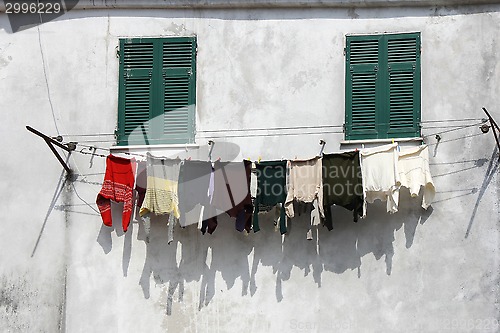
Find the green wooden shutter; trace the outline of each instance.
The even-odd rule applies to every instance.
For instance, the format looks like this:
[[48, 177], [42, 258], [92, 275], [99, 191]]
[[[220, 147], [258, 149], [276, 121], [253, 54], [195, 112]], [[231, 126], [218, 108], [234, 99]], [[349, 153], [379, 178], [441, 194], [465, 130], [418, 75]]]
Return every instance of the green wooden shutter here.
[[389, 125], [387, 135], [389, 137], [413, 137], [420, 136], [420, 34], [404, 34], [400, 35], [387, 35], [387, 60], [389, 96]]
[[358, 36], [347, 36], [346, 59], [346, 139], [375, 139], [409, 137], [420, 136], [420, 33], [411, 34], [397, 34]]
[[195, 98], [196, 88], [195, 84], [196, 56], [196, 39], [193, 37], [183, 37], [181, 38], [172, 38], [164, 39], [162, 45], [162, 76], [163, 92], [162, 96], [163, 114], [163, 128], [161, 129], [163, 137], [170, 143], [190, 143], [194, 142], [195, 118]]
[[359, 36], [347, 37], [346, 60], [347, 58], [346, 75], [346, 139], [376, 138], [378, 134], [376, 108], [379, 93], [377, 87], [379, 63], [378, 56], [380, 43], [379, 38], [375, 36], [368, 38], [359, 38]]
[[193, 143], [195, 134], [196, 56], [196, 37], [173, 37], [171, 38], [144, 38], [124, 39], [120, 40], [120, 48], [121, 52], [120, 63], [118, 129], [118, 145]]
[[120, 57], [119, 97], [118, 142], [119, 145], [133, 144], [139, 142], [145, 142], [149, 129], [149, 121], [152, 111], [152, 85], [153, 63], [154, 54], [152, 42], [144, 42], [128, 40], [120, 40], [121, 59]]

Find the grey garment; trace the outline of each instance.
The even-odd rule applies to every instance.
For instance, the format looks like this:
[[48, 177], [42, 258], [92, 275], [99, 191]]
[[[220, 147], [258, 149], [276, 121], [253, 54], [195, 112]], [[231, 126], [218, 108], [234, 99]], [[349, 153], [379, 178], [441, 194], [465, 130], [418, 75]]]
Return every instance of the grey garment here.
[[[210, 186], [212, 170], [213, 170], [211, 162], [205, 161], [198, 161], [186, 160], [181, 165], [179, 175], [178, 189], [179, 205], [181, 215], [180, 220], [180, 225], [183, 227], [193, 223], [193, 221], [186, 221], [186, 213], [194, 209], [195, 206], [199, 204], [203, 206], [209, 205], [211, 200], [208, 195]], [[212, 189], [210, 193], [214, 193]]]

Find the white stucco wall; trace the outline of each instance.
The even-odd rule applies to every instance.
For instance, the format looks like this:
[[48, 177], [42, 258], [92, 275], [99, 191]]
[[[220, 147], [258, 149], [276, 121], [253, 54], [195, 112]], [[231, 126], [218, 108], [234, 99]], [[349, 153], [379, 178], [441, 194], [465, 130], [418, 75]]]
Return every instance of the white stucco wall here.
[[[468, 125], [483, 117], [483, 105], [500, 121], [500, 56], [499, 52], [500, 6], [443, 8], [308, 9], [90, 10], [75, 10], [54, 21], [12, 34], [6, 14], [0, 14], [0, 109], [4, 115], [0, 128], [4, 136], [0, 199], [6, 213], [0, 228], [3, 238], [0, 247], [0, 329], [25, 331], [202, 332], [326, 331], [359, 332], [497, 332], [500, 306], [500, 240], [497, 157], [492, 133], [481, 135], [477, 125], [443, 134], [438, 146], [432, 133], [453, 129], [449, 125]], [[142, 223], [134, 221], [126, 235], [118, 228], [103, 227], [94, 203], [105, 169], [104, 159], [74, 153], [68, 161], [78, 177], [51, 203], [63, 170], [44, 142], [23, 128], [28, 124], [50, 135], [62, 134], [65, 140], [107, 148], [114, 144], [112, 135], [86, 137], [80, 135], [112, 133], [116, 125], [118, 66], [115, 49], [119, 37], [196, 35], [198, 43], [197, 69], [197, 148], [188, 148], [188, 155], [206, 160], [208, 139], [215, 140], [214, 158], [309, 158], [319, 153], [319, 138], [327, 141], [325, 152], [339, 151], [343, 135], [337, 126], [344, 123], [344, 42], [346, 33], [422, 32], [422, 118], [431, 154], [431, 169], [438, 192], [431, 210], [422, 211], [417, 200], [403, 193], [398, 214], [386, 215], [383, 204], [370, 205], [367, 218], [354, 225], [348, 211], [337, 210], [335, 230], [317, 229], [314, 241], [305, 241], [306, 216], [294, 219], [290, 233], [283, 239], [274, 229], [271, 216], [261, 216], [262, 231], [246, 236], [235, 231], [230, 218], [221, 218], [215, 234], [202, 236], [196, 228], [176, 229], [174, 243], [167, 245], [165, 224], [159, 221], [153, 226], [151, 243], [145, 244]], [[312, 128], [263, 131], [237, 131], [233, 129], [290, 127], [308, 126]], [[177, 155], [185, 150], [162, 148], [154, 154]], [[463, 122], [426, 122], [455, 119]]]

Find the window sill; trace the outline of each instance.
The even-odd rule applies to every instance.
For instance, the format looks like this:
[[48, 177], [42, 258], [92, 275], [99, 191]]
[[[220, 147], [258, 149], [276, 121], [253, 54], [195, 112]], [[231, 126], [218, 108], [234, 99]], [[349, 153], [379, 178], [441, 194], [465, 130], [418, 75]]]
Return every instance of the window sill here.
[[340, 141], [340, 145], [343, 146], [351, 145], [372, 144], [379, 144], [396, 142], [400, 143], [413, 142], [417, 142], [419, 143], [424, 141], [423, 137], [414, 137], [412, 138], [406, 138], [384, 139], [370, 139], [350, 140], [346, 140]]

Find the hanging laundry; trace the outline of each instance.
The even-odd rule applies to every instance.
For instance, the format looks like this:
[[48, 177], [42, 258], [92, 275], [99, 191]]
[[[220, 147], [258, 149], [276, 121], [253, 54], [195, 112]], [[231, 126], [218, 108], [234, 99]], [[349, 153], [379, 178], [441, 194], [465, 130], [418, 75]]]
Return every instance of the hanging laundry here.
[[211, 235], [215, 230], [218, 224], [217, 217], [218, 214], [212, 204], [214, 193], [215, 182], [214, 180], [215, 174], [213, 165], [211, 163], [211, 169], [209, 182], [208, 193], [207, 191], [208, 199], [208, 203], [202, 207], [202, 221], [200, 230], [204, 235], [207, 230]]
[[335, 204], [343, 207], [353, 212], [353, 218], [354, 222], [358, 222], [358, 217], [363, 215], [363, 191], [362, 176], [358, 151], [347, 152], [331, 154], [324, 154], [322, 162], [323, 168], [323, 202], [325, 214], [324, 225], [331, 231], [333, 226], [331, 206]]
[[252, 162], [251, 167], [251, 172], [250, 189], [250, 193], [251, 197], [253, 200], [255, 199], [257, 195], [258, 181], [257, 171], [255, 162]]
[[287, 161], [268, 161], [264, 162], [256, 163], [256, 170], [257, 182], [253, 215], [253, 228], [254, 232], [260, 231], [258, 214], [262, 205], [269, 206], [281, 205], [280, 212], [280, 230], [281, 234], [285, 234], [287, 232], [285, 211], [286, 189], [286, 171]]
[[293, 218], [295, 214], [293, 204], [294, 201], [307, 203], [317, 200], [318, 204], [318, 208], [321, 218], [324, 218], [323, 205], [322, 174], [322, 159], [319, 157], [308, 160], [297, 160], [289, 162], [289, 174], [288, 181], [289, 185], [285, 205], [286, 213], [288, 217]]
[[137, 198], [136, 206], [140, 208], [141, 207], [144, 200], [146, 194], [147, 182], [147, 163], [144, 161], [137, 161], [137, 169], [136, 184], [135, 188], [137, 193]]
[[[198, 221], [186, 221], [186, 213], [194, 209], [196, 205], [200, 205], [209, 208], [211, 199], [209, 196], [209, 192], [213, 193], [213, 181], [211, 181], [213, 170], [211, 162], [205, 161], [186, 160], [180, 165], [178, 192], [179, 198], [179, 206], [181, 214], [180, 221], [180, 225], [183, 227], [194, 223], [198, 223]], [[215, 216], [204, 211], [204, 215], [214, 217], [209, 219], [204, 219], [205, 229], [202, 229], [203, 234], [208, 227], [208, 233], [212, 233], [215, 229], [217, 225], [217, 220]]]
[[[180, 164], [180, 159], [167, 159], [157, 158], [148, 153], [147, 156], [147, 181], [146, 194], [140, 210], [140, 214], [145, 224], [146, 238], [148, 241], [149, 235], [151, 213], [158, 215], [173, 215], [176, 219], [180, 219], [178, 192], [178, 183]], [[176, 220], [169, 219], [169, 234], [168, 243], [173, 242], [172, 231]]]
[[180, 163], [180, 159], [164, 159], [154, 157], [148, 154], [147, 159], [147, 185], [145, 198], [140, 210], [141, 215], [152, 213], [160, 215], [173, 213], [176, 218], [180, 217], [179, 211], [178, 186]]
[[123, 231], [127, 232], [133, 209], [133, 191], [135, 178], [136, 162], [134, 158], [130, 159], [109, 155], [106, 159], [106, 169], [102, 188], [96, 199], [96, 203], [102, 217], [104, 225], [112, 227], [111, 200], [124, 203], [122, 217], [122, 223]]
[[214, 175], [214, 192], [212, 204], [215, 208], [225, 212], [231, 217], [236, 217], [235, 227], [239, 232], [246, 230], [248, 233], [251, 229], [253, 207], [250, 194], [251, 162], [245, 159], [243, 162], [224, 162], [216, 161], [214, 164], [215, 177]]
[[[144, 161], [137, 161], [137, 170], [135, 190], [136, 190], [136, 207], [140, 208], [144, 200], [146, 194], [147, 182], [147, 163]], [[150, 221], [142, 218], [141, 219], [143, 222], [146, 239], [146, 242], [149, 242], [150, 228]]]
[[366, 207], [367, 203], [372, 203], [377, 199], [383, 201], [387, 201], [387, 212], [394, 213], [398, 211], [399, 194], [398, 189], [400, 185], [397, 169], [397, 150], [396, 152], [397, 143], [385, 145], [379, 147], [363, 149], [360, 153], [363, 184], [364, 203], [363, 206], [363, 217], [366, 217]]
[[417, 147], [408, 147], [400, 148], [398, 155], [398, 172], [401, 185], [409, 189], [412, 197], [417, 197], [422, 186], [424, 190], [423, 193], [422, 207], [426, 209], [430, 206], [434, 198], [436, 192], [430, 171], [429, 164], [429, 154], [427, 145], [422, 145]]

